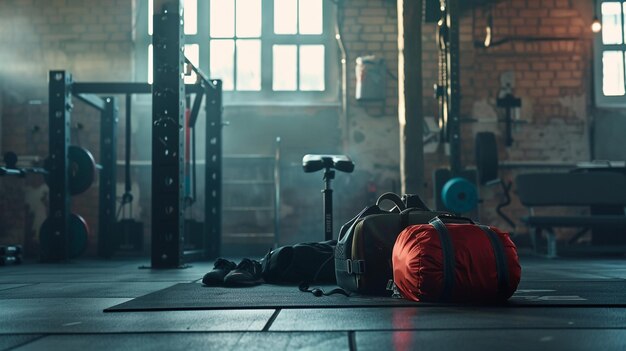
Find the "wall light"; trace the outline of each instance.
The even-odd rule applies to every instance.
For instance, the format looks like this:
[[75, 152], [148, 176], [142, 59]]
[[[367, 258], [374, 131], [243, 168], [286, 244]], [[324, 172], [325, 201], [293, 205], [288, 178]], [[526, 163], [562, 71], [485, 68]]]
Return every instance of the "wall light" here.
[[594, 16], [594, 18], [592, 22], [591, 27], [592, 32], [597, 33], [599, 33], [602, 29], [602, 25], [600, 21], [597, 16]]
[[487, 24], [485, 28], [485, 32], [484, 47], [487, 47], [486, 48], [490, 46], [492, 42], [493, 30], [493, 18], [492, 13], [490, 8], [489, 11], [487, 18]]

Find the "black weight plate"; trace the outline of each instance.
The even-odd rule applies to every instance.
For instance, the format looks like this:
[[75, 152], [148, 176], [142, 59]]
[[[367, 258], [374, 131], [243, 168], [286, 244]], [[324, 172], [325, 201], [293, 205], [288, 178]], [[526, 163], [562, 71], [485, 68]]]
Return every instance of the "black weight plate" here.
[[485, 184], [490, 181], [498, 179], [498, 151], [495, 134], [491, 132], [480, 132], [476, 134], [475, 144], [476, 162], [476, 167], [478, 171], [478, 179], [480, 184]]
[[[89, 189], [95, 180], [95, 176], [97, 171], [95, 160], [90, 152], [87, 150], [78, 146], [72, 145], [68, 146], [69, 174], [69, 191], [71, 195], [77, 195], [82, 193]], [[51, 168], [51, 160], [48, 156], [44, 161], [44, 169], [49, 172]], [[49, 175], [44, 175], [45, 182], [49, 185]]]
[[91, 153], [87, 149], [72, 145], [68, 147], [69, 170], [69, 189], [71, 195], [76, 195], [84, 192], [89, 189], [95, 180], [96, 171], [96, 163]]
[[[86, 250], [89, 233], [89, 228], [85, 220], [81, 216], [74, 214], [70, 214], [69, 223], [70, 230], [68, 258], [75, 258], [81, 255]], [[45, 219], [40, 228], [40, 245], [43, 251], [48, 253], [53, 245], [53, 236], [49, 219]]]
[[70, 257], [73, 258], [80, 256], [86, 250], [88, 241], [89, 233], [89, 229], [88, 225], [84, 219], [80, 215], [74, 214], [70, 214], [70, 230], [71, 236], [70, 245], [69, 249]]

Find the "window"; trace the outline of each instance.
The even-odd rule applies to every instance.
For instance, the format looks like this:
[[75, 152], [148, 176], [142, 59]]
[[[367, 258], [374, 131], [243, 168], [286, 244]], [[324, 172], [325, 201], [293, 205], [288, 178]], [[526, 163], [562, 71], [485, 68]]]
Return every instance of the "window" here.
[[[336, 100], [336, 87], [329, 83], [329, 77], [336, 76], [335, 54], [329, 27], [332, 7], [324, 0], [184, 0], [185, 55], [212, 78], [222, 80], [225, 102], [307, 101]], [[141, 0], [138, 5], [137, 28], [137, 79], [152, 82], [152, 49], [151, 45], [153, 0]], [[187, 83], [195, 82], [194, 75], [184, 78]]]
[[595, 92], [596, 104], [599, 107], [622, 107], [626, 106], [626, 96], [625, 73], [626, 62], [625, 58], [626, 48], [626, 24], [624, 20], [626, 12], [626, 1], [599, 1], [596, 10], [602, 22], [602, 31], [596, 35], [594, 48], [595, 48], [594, 59]]

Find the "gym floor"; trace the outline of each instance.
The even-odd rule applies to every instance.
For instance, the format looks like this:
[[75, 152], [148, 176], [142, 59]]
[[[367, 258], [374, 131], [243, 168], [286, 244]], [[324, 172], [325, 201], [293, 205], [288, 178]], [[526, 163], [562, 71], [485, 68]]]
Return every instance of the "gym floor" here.
[[[103, 309], [181, 282], [196, 282], [213, 267], [211, 262], [192, 263], [191, 268], [176, 270], [160, 270], [138, 269], [147, 261], [126, 259], [106, 261], [78, 261], [67, 264], [52, 264], [26, 263], [16, 266], [0, 267], [0, 350], [115, 350], [132, 349], [195, 350], [288, 350], [301, 349], [324, 350], [482, 350], [626, 350], [626, 308], [586, 307], [456, 307], [381, 308], [224, 310], [102, 313]], [[546, 281], [566, 280], [587, 281], [626, 280], [626, 258], [577, 258], [546, 260], [522, 254], [523, 280]]]

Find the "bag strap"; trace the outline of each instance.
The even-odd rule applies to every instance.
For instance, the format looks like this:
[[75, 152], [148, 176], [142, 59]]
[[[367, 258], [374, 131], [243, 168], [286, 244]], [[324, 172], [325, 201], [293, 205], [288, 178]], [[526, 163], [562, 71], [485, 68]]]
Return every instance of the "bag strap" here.
[[350, 298], [351, 294], [351, 293], [342, 288], [335, 288], [329, 291], [325, 291], [319, 287], [309, 288], [309, 284], [307, 282], [303, 282], [299, 284], [299, 290], [303, 292], [308, 292], [312, 293], [315, 297], [327, 296], [335, 294], [340, 294]]
[[454, 251], [448, 230], [439, 216], [434, 218], [429, 222], [435, 229], [439, 235], [439, 237], [441, 244], [444, 263], [443, 261], [444, 269], [444, 284], [440, 300], [443, 301], [448, 301], [451, 297], [452, 290], [454, 286], [455, 274], [455, 262]]
[[491, 245], [493, 249], [496, 261], [496, 267], [498, 279], [498, 294], [505, 299], [508, 294], [509, 282], [509, 273], [507, 261], [506, 252], [501, 241], [498, 236], [490, 227], [483, 225], [478, 225], [485, 233], [488, 237], [490, 241]]

